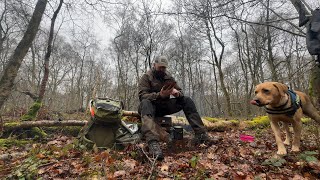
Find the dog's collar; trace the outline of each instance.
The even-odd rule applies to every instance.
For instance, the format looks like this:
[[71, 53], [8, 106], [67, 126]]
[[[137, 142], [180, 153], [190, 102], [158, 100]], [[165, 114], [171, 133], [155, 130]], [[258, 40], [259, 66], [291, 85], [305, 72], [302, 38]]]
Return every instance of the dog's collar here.
[[[284, 114], [290, 117], [292, 117], [295, 113], [301, 106], [301, 100], [299, 96], [294, 91], [290, 90], [288, 90], [288, 93], [287, 93], [289, 97], [286, 103], [285, 104], [278, 107], [275, 108], [277, 109], [272, 109], [265, 107], [266, 112], [269, 114]], [[288, 104], [289, 100], [290, 98], [291, 100], [291, 106], [287, 108], [283, 108]]]

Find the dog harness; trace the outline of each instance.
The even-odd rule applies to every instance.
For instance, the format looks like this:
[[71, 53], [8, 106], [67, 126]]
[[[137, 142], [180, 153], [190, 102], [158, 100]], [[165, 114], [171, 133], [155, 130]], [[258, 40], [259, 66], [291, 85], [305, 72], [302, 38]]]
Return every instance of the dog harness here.
[[291, 100], [291, 106], [287, 108], [282, 109], [287, 105], [288, 101], [283, 105], [274, 109], [272, 109], [265, 107], [265, 109], [268, 114], [284, 114], [290, 117], [292, 117], [295, 113], [301, 106], [301, 100], [299, 96], [294, 91], [290, 90], [288, 90], [288, 95]]

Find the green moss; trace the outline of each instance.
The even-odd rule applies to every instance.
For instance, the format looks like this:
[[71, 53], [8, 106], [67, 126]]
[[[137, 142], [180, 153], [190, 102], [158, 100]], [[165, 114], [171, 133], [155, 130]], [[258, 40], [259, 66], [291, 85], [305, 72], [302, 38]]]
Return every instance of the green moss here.
[[23, 115], [21, 118], [21, 120], [26, 121], [34, 120], [36, 117], [38, 112], [42, 105], [42, 103], [37, 101], [32, 104], [34, 105], [32, 105], [27, 113], [28, 114]]
[[268, 116], [259, 116], [254, 118], [250, 121], [246, 121], [246, 124], [249, 126], [247, 127], [253, 128], [258, 127], [262, 128], [267, 127], [271, 124], [270, 123]]
[[208, 121], [213, 122], [213, 123], [219, 121], [219, 119], [211, 117], [204, 117], [202, 118]]
[[129, 118], [126, 116], [122, 116], [121, 120], [123, 121], [127, 121]]
[[10, 123], [5, 123], [6, 130], [7, 129], [13, 129], [15, 127], [20, 125], [22, 123], [18, 122], [8, 122]]
[[43, 130], [44, 130], [49, 134], [61, 133], [65, 135], [70, 135], [75, 137], [78, 136], [79, 133], [82, 127], [83, 126], [67, 126], [65, 127], [44, 127]]
[[312, 120], [312, 119], [304, 117], [302, 118], [301, 119], [302, 123], [306, 124], [307, 123], [311, 122]]
[[33, 141], [29, 140], [20, 140], [14, 139], [8, 138], [10, 139], [0, 139], [0, 147], [6, 147], [17, 146], [22, 147], [27, 144], [32, 144]]
[[[5, 124], [5, 128], [6, 130], [3, 136], [1, 137], [8, 137], [13, 135], [18, 137], [21, 138], [31, 138], [29, 137], [38, 138], [42, 138], [47, 137], [47, 136], [46, 132], [41, 129], [37, 127], [29, 128], [17, 129], [15, 128], [21, 124], [21, 122], [10, 122]], [[11, 130], [16, 129], [13, 131]]]
[[31, 135], [35, 138], [43, 138], [47, 136], [47, 134], [41, 129], [37, 127], [33, 127], [32, 129], [31, 127]]
[[314, 78], [312, 73], [311, 72], [311, 77], [309, 83], [308, 93], [310, 97], [314, 97], [313, 91], [314, 93], [313, 88]]
[[240, 121], [238, 120], [229, 120], [229, 122], [230, 122], [234, 125], [239, 125], [240, 123]]
[[[42, 106], [42, 103], [38, 101], [35, 101], [27, 113], [28, 114], [23, 115], [21, 118], [22, 121], [28, 121], [35, 120], [37, 116], [37, 114], [39, 110]], [[41, 129], [37, 127], [33, 127], [35, 128], [31, 128], [31, 135], [35, 138], [42, 138], [47, 136], [47, 134]]]
[[184, 121], [187, 120], [183, 117], [177, 117], [177, 120], [180, 121]]

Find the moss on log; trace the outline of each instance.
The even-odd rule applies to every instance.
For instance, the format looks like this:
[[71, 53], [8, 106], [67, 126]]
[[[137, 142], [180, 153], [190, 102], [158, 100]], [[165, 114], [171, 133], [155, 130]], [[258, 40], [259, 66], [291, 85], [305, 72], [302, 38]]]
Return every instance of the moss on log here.
[[0, 139], [0, 147], [6, 147], [17, 146], [22, 147], [27, 144], [31, 144], [33, 142], [30, 140], [20, 140], [8, 138], [9, 139]]
[[35, 120], [36, 117], [38, 112], [42, 105], [42, 103], [37, 101], [32, 104], [34, 105], [32, 105], [27, 113], [21, 117], [21, 120], [24, 121], [28, 121]]
[[7, 131], [8, 131], [16, 129], [32, 128], [35, 127], [41, 127], [60, 126], [82, 126], [86, 124], [88, 122], [86, 121], [73, 120], [61, 121], [42, 120], [40, 121], [23, 121], [19, 122], [5, 123], [4, 126], [4, 130]]

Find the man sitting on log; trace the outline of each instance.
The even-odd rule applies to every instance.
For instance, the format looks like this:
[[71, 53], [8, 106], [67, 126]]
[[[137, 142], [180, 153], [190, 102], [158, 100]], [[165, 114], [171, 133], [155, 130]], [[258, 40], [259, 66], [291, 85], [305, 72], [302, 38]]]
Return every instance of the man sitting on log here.
[[159, 129], [161, 127], [155, 122], [154, 118], [175, 113], [183, 110], [189, 123], [194, 131], [195, 135], [192, 141], [192, 144], [197, 145], [202, 143], [209, 144], [213, 141], [211, 139], [208, 135], [205, 127], [193, 101], [190, 97], [184, 96], [180, 88], [172, 76], [167, 72], [168, 62], [167, 58], [164, 56], [155, 57], [152, 69], [150, 70], [142, 76], [139, 82], [139, 97], [140, 103], [138, 111], [142, 119], [142, 126], [141, 131], [147, 142], [150, 154], [157, 159], [161, 161], [164, 157], [159, 142], [161, 140], [171, 141], [170, 137], [163, 135]]

